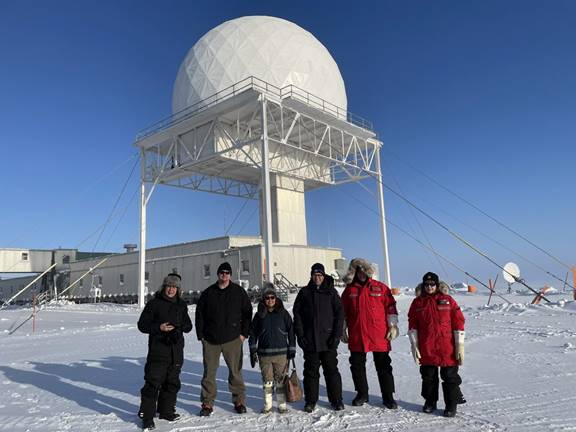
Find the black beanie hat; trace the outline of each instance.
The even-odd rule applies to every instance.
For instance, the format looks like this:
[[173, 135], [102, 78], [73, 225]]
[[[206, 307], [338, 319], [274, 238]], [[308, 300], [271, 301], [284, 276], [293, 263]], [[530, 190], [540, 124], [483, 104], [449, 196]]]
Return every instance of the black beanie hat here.
[[325, 275], [325, 269], [322, 263], [316, 263], [312, 265], [311, 270], [311, 275], [315, 273], [320, 273], [324, 275]]
[[431, 281], [435, 282], [436, 286], [439, 286], [439, 279], [438, 275], [432, 272], [428, 272], [423, 276], [423, 280], [422, 278], [424, 284], [429, 281]]
[[227, 262], [224, 262], [218, 267], [217, 272], [218, 274], [222, 272], [223, 271], [228, 271], [230, 274], [232, 271], [231, 265]]

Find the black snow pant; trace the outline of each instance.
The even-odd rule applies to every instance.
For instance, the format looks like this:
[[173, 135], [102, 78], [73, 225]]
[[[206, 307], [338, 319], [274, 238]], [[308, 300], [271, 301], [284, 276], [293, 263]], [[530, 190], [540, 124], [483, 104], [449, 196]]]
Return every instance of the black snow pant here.
[[[391, 359], [388, 352], [373, 352], [373, 357], [380, 387], [381, 395], [384, 400], [388, 400], [393, 399], [393, 394], [395, 391], [394, 378], [392, 372]], [[358, 394], [368, 399], [368, 383], [366, 373], [366, 364], [367, 354], [363, 352], [351, 352], [349, 360], [350, 362], [350, 368], [355, 389]]]
[[147, 360], [145, 367], [145, 383], [141, 390], [141, 402], [140, 409], [143, 419], [152, 419], [156, 412], [163, 414], [170, 414], [175, 412], [177, 394], [180, 389], [181, 385], [180, 379], [181, 365], [172, 364], [168, 361], [155, 361]]
[[[462, 403], [464, 399], [460, 389], [462, 381], [458, 373], [458, 366], [452, 366], [450, 367], [440, 367], [440, 375], [442, 379], [442, 385], [445, 404], [446, 408], [453, 409], [458, 403]], [[421, 366], [420, 371], [422, 379], [422, 390], [421, 394], [428, 404], [436, 404], [439, 397], [439, 387], [438, 366]]]
[[322, 365], [327, 391], [328, 398], [331, 404], [342, 401], [342, 380], [338, 368], [337, 350], [328, 350], [319, 352], [304, 352], [304, 360], [303, 383], [306, 404], [316, 404], [319, 397], [319, 380], [320, 376], [319, 371], [320, 365]]

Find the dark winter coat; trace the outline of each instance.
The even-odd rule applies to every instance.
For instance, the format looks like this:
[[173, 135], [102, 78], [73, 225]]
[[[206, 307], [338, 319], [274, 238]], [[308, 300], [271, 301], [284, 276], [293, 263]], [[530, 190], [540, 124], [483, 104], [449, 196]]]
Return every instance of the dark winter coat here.
[[207, 288], [202, 292], [197, 305], [195, 318], [197, 338], [200, 340], [204, 339], [212, 344], [221, 344], [232, 341], [242, 335], [246, 338], [249, 338], [250, 325], [252, 317], [252, 306], [248, 296], [245, 290], [237, 284], [230, 282], [226, 288], [222, 289], [215, 283]]
[[312, 352], [317, 352], [336, 349], [340, 340], [344, 319], [344, 315], [340, 297], [334, 287], [334, 281], [332, 277], [326, 275], [321, 286], [317, 288], [311, 279], [308, 285], [300, 290], [297, 296], [293, 307], [294, 327], [299, 346], [305, 351]]
[[421, 357], [420, 364], [426, 366], [459, 366], [455, 356], [455, 347], [453, 331], [464, 331], [465, 320], [461, 310], [457, 303], [450, 295], [439, 292], [429, 295], [423, 290], [420, 295], [414, 299], [410, 307], [408, 316], [409, 322], [409, 330], [418, 330], [418, 346]]
[[273, 311], [269, 313], [263, 300], [258, 305], [258, 312], [254, 315], [251, 326], [249, 342], [250, 352], [252, 354], [257, 352], [258, 356], [271, 356], [291, 353], [295, 353], [295, 339], [292, 319], [288, 311], [284, 308], [282, 300], [277, 298]]
[[[164, 297], [162, 290], [155, 293], [155, 295], [146, 305], [138, 321], [138, 329], [143, 333], [149, 334], [148, 343], [148, 361], [159, 362], [168, 362], [175, 365], [183, 365], [183, 360], [184, 340], [183, 333], [189, 333], [192, 329], [192, 324], [188, 312], [187, 304], [180, 298], [179, 294], [171, 300]], [[175, 329], [169, 332], [161, 332], [160, 325], [167, 322], [173, 325]]]
[[355, 280], [346, 287], [342, 295], [342, 300], [348, 331], [348, 344], [351, 352], [387, 352], [391, 350], [391, 343], [386, 337], [388, 329], [388, 315], [397, 315], [396, 302], [389, 288], [381, 282], [368, 278], [364, 285]]

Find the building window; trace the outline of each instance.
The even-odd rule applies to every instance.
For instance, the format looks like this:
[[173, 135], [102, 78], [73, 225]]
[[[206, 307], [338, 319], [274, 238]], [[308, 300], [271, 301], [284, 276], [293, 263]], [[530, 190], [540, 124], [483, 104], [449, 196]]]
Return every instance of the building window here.
[[149, 280], [149, 272], [145, 272], [145, 282], [148, 282]]
[[63, 264], [69, 264], [70, 262], [70, 256], [68, 255], [64, 255], [62, 260]]
[[80, 287], [83, 287], [83, 279], [80, 279], [79, 284]]
[[211, 274], [210, 269], [210, 265], [204, 265], [203, 268], [203, 272], [204, 278], [210, 278]]
[[241, 263], [241, 269], [242, 273], [250, 273], [249, 262], [249, 260], [242, 260]]
[[102, 287], [103, 279], [103, 278], [100, 274], [98, 277], [98, 287]]
[[120, 274], [119, 277], [119, 282], [121, 286], [124, 285], [125, 281], [124, 283], [124, 274]]
[[22, 261], [28, 261], [29, 257], [29, 254], [26, 252], [22, 252], [21, 257]]

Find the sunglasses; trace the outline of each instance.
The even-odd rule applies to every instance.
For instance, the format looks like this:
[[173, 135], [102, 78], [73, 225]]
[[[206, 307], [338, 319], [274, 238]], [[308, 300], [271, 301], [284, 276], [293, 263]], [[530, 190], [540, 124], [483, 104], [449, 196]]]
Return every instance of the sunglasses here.
[[265, 300], [274, 300], [277, 298], [274, 296], [267, 296], [266, 295]]
[[167, 285], [164, 287], [169, 288], [173, 288], [177, 289], [178, 287], [174, 285]]
[[423, 285], [426, 287], [435, 287], [436, 285], [436, 283], [427, 283]]
[[223, 270], [219, 272], [222, 274], [230, 274], [230, 272], [226, 270]]

